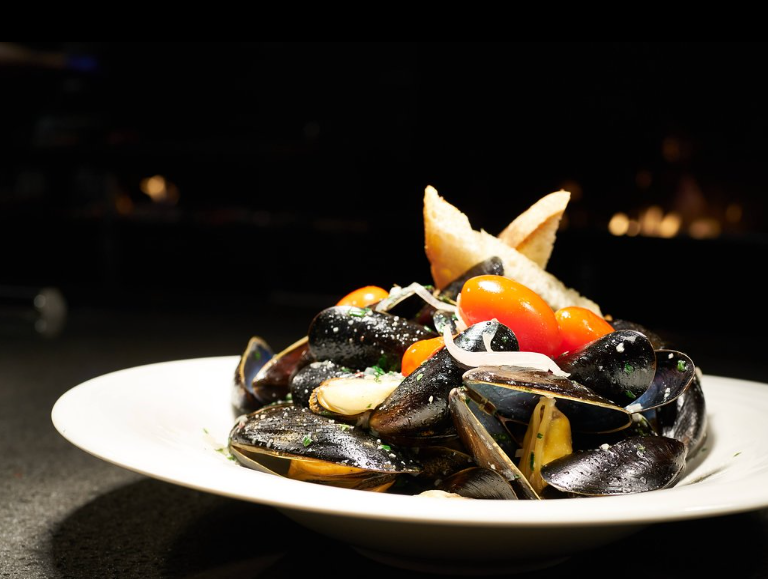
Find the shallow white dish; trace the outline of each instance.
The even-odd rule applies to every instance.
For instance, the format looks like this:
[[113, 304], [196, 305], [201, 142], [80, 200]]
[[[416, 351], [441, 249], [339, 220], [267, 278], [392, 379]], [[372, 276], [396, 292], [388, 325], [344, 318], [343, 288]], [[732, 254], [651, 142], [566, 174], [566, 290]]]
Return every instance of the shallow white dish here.
[[460, 572], [525, 570], [559, 562], [570, 555], [616, 541], [651, 524], [738, 513], [768, 506], [768, 456], [763, 445], [768, 436], [768, 384], [704, 375], [702, 382], [709, 416], [709, 435], [703, 451], [692, 461], [684, 478], [675, 488], [628, 496], [538, 501], [469, 501], [372, 493], [294, 481], [244, 468], [226, 457], [226, 439], [235, 419], [230, 403], [230, 387], [239, 356], [229, 356], [176, 361], [131, 368], [92, 379], [64, 393], [52, 409], [52, 421], [57, 430], [74, 445], [106, 461], [164, 481], [233, 498], [271, 505], [305, 527], [350, 544], [369, 557], [408, 568]]

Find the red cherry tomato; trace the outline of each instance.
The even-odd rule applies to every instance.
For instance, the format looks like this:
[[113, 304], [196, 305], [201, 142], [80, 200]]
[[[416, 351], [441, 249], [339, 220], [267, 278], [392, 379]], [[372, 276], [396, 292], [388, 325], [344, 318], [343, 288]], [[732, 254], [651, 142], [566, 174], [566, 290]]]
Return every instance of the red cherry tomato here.
[[405, 352], [402, 358], [401, 365], [401, 372], [405, 377], [414, 371], [419, 365], [438, 351], [445, 346], [444, 339], [441, 335], [437, 337], [421, 340], [414, 342]]
[[463, 320], [469, 325], [495, 318], [514, 332], [519, 344], [520, 350], [537, 352], [552, 356], [557, 352], [561, 341], [559, 329], [554, 312], [541, 296], [529, 288], [505, 276], [493, 275], [479, 275], [466, 281], [457, 299], [458, 310]]
[[603, 318], [589, 309], [577, 306], [570, 306], [558, 310], [554, 313], [559, 325], [562, 340], [558, 354], [576, 349], [614, 330], [612, 326]]
[[336, 306], [346, 305], [360, 307], [365, 307], [388, 297], [389, 292], [381, 287], [370, 285], [356, 289], [345, 296], [337, 302]]

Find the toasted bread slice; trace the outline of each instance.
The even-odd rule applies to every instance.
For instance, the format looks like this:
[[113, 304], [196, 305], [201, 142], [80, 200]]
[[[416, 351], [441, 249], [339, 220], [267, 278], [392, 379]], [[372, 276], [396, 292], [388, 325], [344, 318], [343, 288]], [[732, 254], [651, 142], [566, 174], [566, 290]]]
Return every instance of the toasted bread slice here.
[[573, 289], [566, 287], [560, 280], [533, 261], [495, 236], [481, 230], [474, 230], [465, 214], [442, 198], [433, 187], [427, 187], [424, 196], [425, 251], [430, 264], [431, 273], [436, 287], [441, 288], [482, 260], [495, 256], [501, 258], [504, 268], [504, 275], [513, 279], [535, 291], [555, 310], [568, 306], [583, 306], [602, 316], [599, 306]]
[[541, 198], [528, 209], [513, 220], [497, 237], [505, 243], [538, 264], [541, 268], [546, 268], [553, 249], [556, 236], [561, 220], [571, 196], [570, 192], [562, 190], [548, 194]]

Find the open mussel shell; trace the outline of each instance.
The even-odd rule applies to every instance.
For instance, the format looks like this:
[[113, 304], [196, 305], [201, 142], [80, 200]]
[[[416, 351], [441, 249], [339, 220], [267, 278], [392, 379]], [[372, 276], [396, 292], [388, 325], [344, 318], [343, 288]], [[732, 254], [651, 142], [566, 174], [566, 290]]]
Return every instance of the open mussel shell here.
[[312, 412], [338, 417], [343, 419], [354, 420], [363, 415], [371, 412], [378, 406], [399, 386], [403, 379], [400, 373], [367, 374], [361, 372], [350, 376], [342, 376], [326, 379], [313, 390], [309, 402], [309, 407]]
[[[236, 458], [245, 457], [252, 461], [260, 462], [260, 455], [264, 456], [264, 464], [272, 471], [287, 475], [289, 468], [274, 459], [288, 459], [292, 461], [321, 461], [329, 465], [328, 471], [335, 465], [341, 468], [349, 467], [362, 470], [370, 475], [355, 471], [349, 475], [357, 482], [379, 474], [399, 475], [404, 474], [417, 475], [422, 468], [406, 449], [400, 449], [384, 444], [365, 430], [312, 412], [292, 404], [273, 404], [240, 418], [231, 431], [229, 437], [229, 450]], [[340, 482], [344, 477], [312, 480], [353, 488], [365, 487], [369, 484]], [[249, 461], [240, 461], [247, 466], [252, 466]]]
[[474, 466], [457, 472], [449, 476], [437, 485], [438, 490], [460, 495], [466, 498], [500, 500], [514, 500], [518, 498], [509, 483], [502, 475], [491, 469]]
[[685, 445], [688, 459], [692, 458], [699, 450], [707, 436], [708, 423], [706, 403], [701, 384], [701, 380], [698, 373], [695, 373], [690, 386], [670, 404], [665, 404], [649, 414], [660, 434], [680, 441]]
[[681, 478], [686, 462], [686, 452], [684, 444], [668, 437], [656, 436], [629, 437], [614, 445], [596, 449], [576, 452], [542, 465], [541, 474], [546, 483], [563, 492], [583, 496], [605, 496], [638, 493], [671, 487]]
[[388, 313], [375, 311], [370, 308], [360, 308], [352, 306], [333, 306], [323, 310], [313, 318], [308, 331], [308, 339], [310, 352], [315, 360], [329, 360], [343, 366], [362, 371], [367, 367], [378, 366], [387, 371], [399, 371], [402, 357], [409, 346], [419, 340], [436, 337], [436, 332], [428, 327]]
[[694, 379], [696, 368], [690, 357], [683, 353], [676, 350], [657, 350], [655, 354], [657, 359], [656, 370], [653, 380], [646, 392], [627, 407], [632, 412], [643, 412], [669, 404], [675, 400], [689, 388]]
[[468, 396], [465, 388], [453, 388], [449, 394], [450, 407], [455, 426], [463, 444], [469, 451], [477, 465], [497, 472], [508, 482], [516, 498], [532, 499], [536, 500], [540, 498], [514, 462], [514, 447], [505, 446], [513, 441], [507, 436], [502, 424], [494, 419], [475, 401]]
[[250, 388], [260, 405], [264, 405], [286, 399], [290, 391], [290, 382], [294, 373], [312, 360], [309, 350], [307, 337], [303, 337], [276, 354], [262, 366], [252, 380]]
[[591, 432], [610, 432], [628, 427], [633, 422], [630, 412], [597, 394], [590, 389], [567, 377], [559, 376], [547, 371], [509, 366], [481, 366], [466, 371], [463, 375], [463, 385], [472, 392], [472, 397], [484, 401], [495, 409], [498, 414], [511, 421], [527, 424], [532, 413], [541, 396], [557, 398], [558, 407], [568, 418], [574, 431]]
[[253, 389], [252, 382], [257, 374], [273, 357], [273, 352], [269, 345], [260, 337], [254, 336], [249, 341], [241, 356], [235, 371], [231, 393], [231, 401], [233, 408], [237, 414], [244, 414], [255, 410], [263, 406], [263, 402], [256, 394]]
[[656, 356], [652, 344], [644, 334], [634, 330], [618, 330], [600, 337], [573, 351], [566, 352], [556, 358], [556, 362], [561, 369], [570, 374], [570, 378], [620, 406], [625, 406], [644, 394], [653, 381], [656, 369]]
[[[370, 416], [369, 427], [384, 439], [400, 444], [418, 446], [438, 443], [447, 439], [455, 438], [456, 434], [448, 402], [448, 393], [453, 388], [461, 385], [464, 368], [458, 364], [447, 349], [442, 348], [426, 360], [403, 380], [399, 386]], [[454, 342], [461, 348], [468, 351], [485, 351], [484, 334], [492, 335], [491, 348], [495, 351], [518, 351], [517, 340], [510, 329], [497, 321], [493, 320], [472, 325], [457, 336]]]

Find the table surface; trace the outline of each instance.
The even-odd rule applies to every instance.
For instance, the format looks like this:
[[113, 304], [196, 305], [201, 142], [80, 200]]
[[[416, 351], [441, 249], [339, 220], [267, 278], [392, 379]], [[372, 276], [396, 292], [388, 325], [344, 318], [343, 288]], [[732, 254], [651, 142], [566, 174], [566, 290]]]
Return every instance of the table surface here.
[[[421, 571], [396, 569], [366, 558], [351, 547], [304, 528], [272, 508], [188, 489], [133, 473], [93, 457], [69, 443], [53, 427], [49, 414], [58, 397], [77, 384], [105, 373], [139, 365], [178, 359], [239, 354], [252, 335], [259, 334], [276, 348], [287, 346], [305, 332], [312, 311], [309, 307], [244, 306], [236, 313], [214, 312], [203, 305], [195, 312], [131, 311], [106, 308], [71, 308], [61, 334], [45, 337], [36, 333], [30, 320], [0, 320], [0, 577], [51, 578], [203, 578], [294, 577], [323, 568], [335, 573], [362, 572], [369, 577], [435, 576]], [[768, 509], [748, 513], [693, 521], [655, 525], [600, 550], [576, 555], [558, 565], [536, 572], [537, 577], [552, 577], [581, 572], [598, 573], [631, 577], [678, 577], [704, 573], [725, 573], [743, 578], [768, 576]], [[747, 341], [723, 347], [705, 335], [682, 337], [691, 344], [690, 353], [710, 373], [768, 383], [768, 362], [761, 355], [766, 342]], [[312, 556], [292, 556], [310, 547]]]

